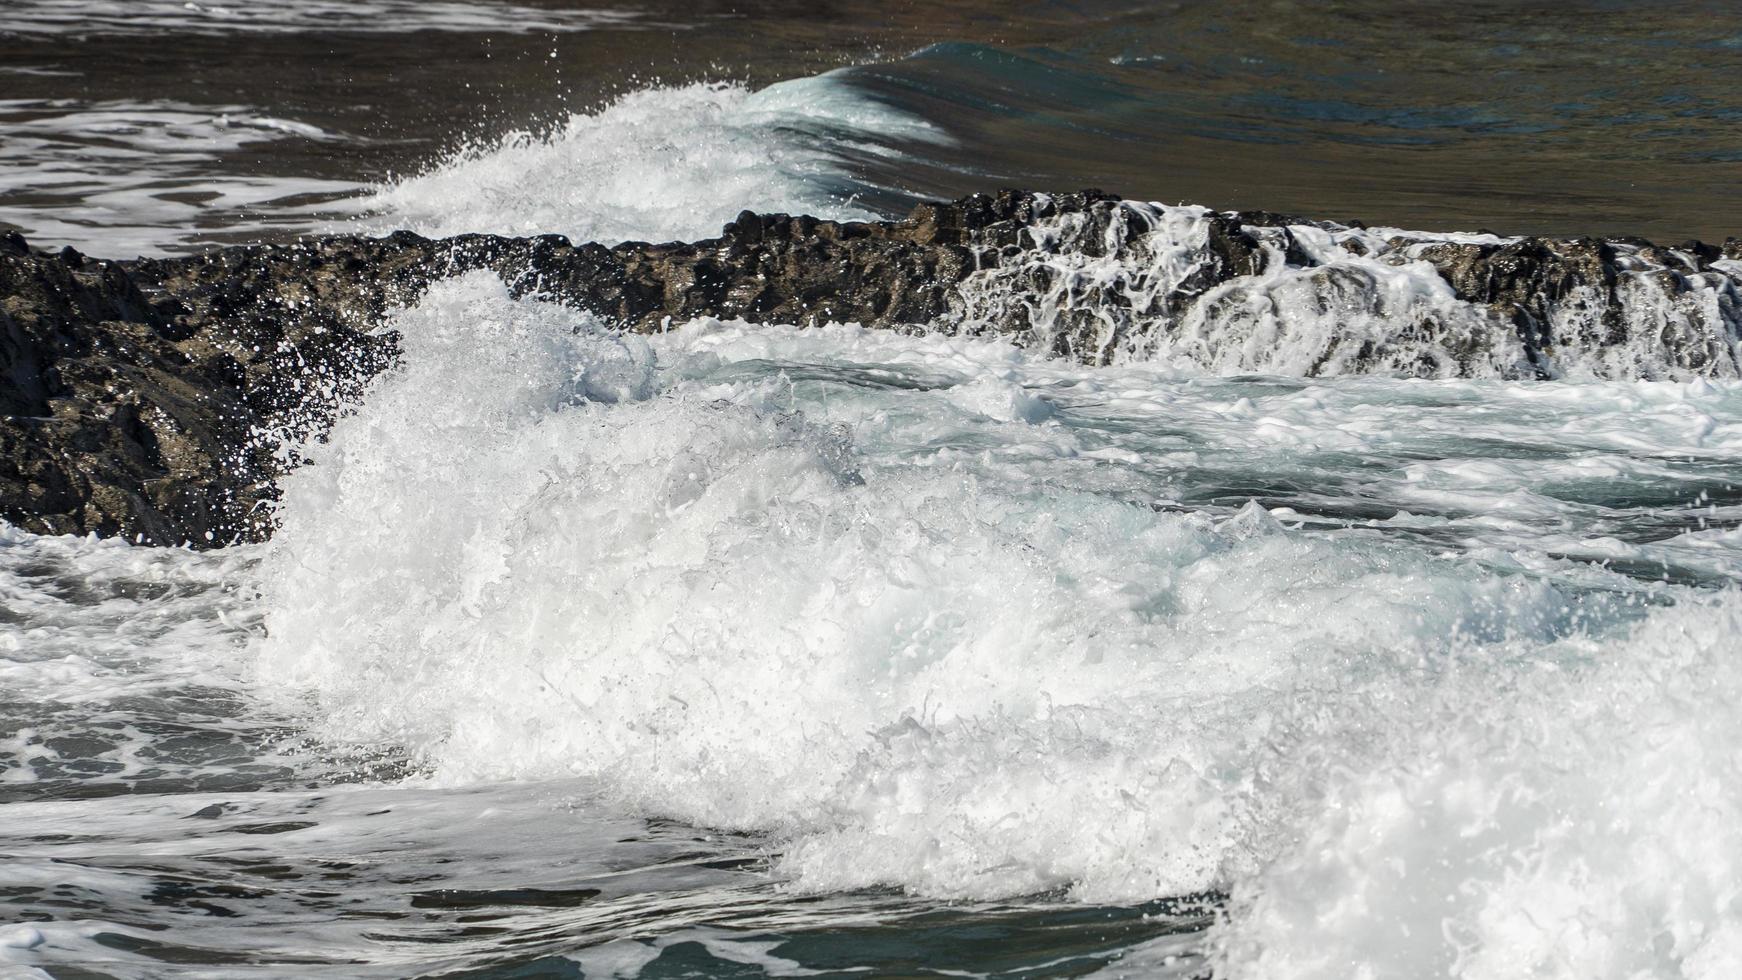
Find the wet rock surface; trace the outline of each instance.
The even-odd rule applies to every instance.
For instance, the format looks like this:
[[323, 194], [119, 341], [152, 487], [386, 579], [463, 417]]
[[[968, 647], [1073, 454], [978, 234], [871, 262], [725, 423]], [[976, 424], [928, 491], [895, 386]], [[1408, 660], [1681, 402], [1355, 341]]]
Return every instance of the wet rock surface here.
[[[559, 237], [330, 236], [292, 244], [227, 248], [199, 256], [115, 262], [34, 249], [15, 234], [0, 239], [0, 517], [34, 532], [115, 535], [151, 543], [207, 546], [269, 535], [275, 476], [287, 465], [283, 438], [315, 430], [396, 356], [396, 338], [377, 329], [386, 310], [415, 300], [428, 283], [470, 270], [493, 269], [518, 294], [542, 295], [632, 331], [651, 332], [701, 316], [802, 324], [843, 321], [890, 328], [1001, 335], [1091, 363], [1172, 350], [1187, 331], [1243, 329], [1254, 305], [1270, 303], [1273, 326], [1293, 316], [1398, 315], [1374, 284], [1386, 268], [1429, 268], [1466, 312], [1415, 316], [1397, 338], [1329, 339], [1298, 368], [1304, 374], [1375, 371], [1436, 376], [1479, 375], [1500, 346], [1518, 354], [1511, 377], [1550, 377], [1563, 372], [1568, 352], [1597, 352], [1595, 376], [1741, 376], [1742, 299], [1736, 291], [1742, 240], [1664, 248], [1645, 242], [1391, 235], [1260, 212], [1221, 214], [1127, 204], [1095, 191], [1053, 196], [1013, 191], [921, 206], [901, 222], [831, 222], [804, 216], [741, 214], [715, 239], [692, 243], [573, 244]], [[1304, 293], [1310, 300], [1294, 312], [1277, 297]], [[1410, 343], [1433, 354], [1400, 356], [1392, 348]]]

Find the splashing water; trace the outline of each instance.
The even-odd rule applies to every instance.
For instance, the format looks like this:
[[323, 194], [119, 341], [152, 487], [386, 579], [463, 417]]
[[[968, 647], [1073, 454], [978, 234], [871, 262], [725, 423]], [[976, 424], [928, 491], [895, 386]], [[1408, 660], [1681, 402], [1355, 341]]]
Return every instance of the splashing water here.
[[986, 266], [962, 284], [952, 319], [956, 329], [975, 334], [1014, 322], [1024, 343], [1098, 363], [1164, 361], [1220, 374], [1253, 373], [1310, 376], [1385, 374], [1416, 377], [1676, 379], [1742, 376], [1742, 264], [1724, 259], [1702, 264], [1686, 253], [1609, 242], [1619, 272], [1606, 297], [1596, 285], [1579, 285], [1562, 295], [1534, 297], [1547, 305], [1541, 352], [1526, 350], [1519, 326], [1494, 307], [1462, 299], [1427, 256], [1431, 250], [1504, 246], [1517, 240], [1492, 235], [1438, 234], [1299, 222], [1246, 228], [1257, 237], [1260, 268], [1247, 274], [1216, 275], [1220, 258], [1210, 244], [1217, 215], [1205, 208], [1122, 202], [1102, 214], [1078, 210], [1043, 219], [1025, 231], [1025, 240], [985, 256]]
[[[172, 968], [211, 976], [580, 969], [589, 976], [880, 970], [1183, 976], [1729, 977], [1742, 953], [1737, 891], [1736, 636], [1742, 633], [1742, 384], [1720, 371], [1684, 371], [1650, 340], [1733, 320], [1736, 268], [1715, 263], [1668, 288], [1646, 255], [1621, 284], [1640, 339], [1598, 363], [1557, 351], [1552, 381], [1524, 385], [1515, 334], [1429, 277], [1418, 250], [1474, 238], [1296, 225], [1285, 230], [1312, 269], [1267, 264], [1156, 316], [1203, 262], [1208, 211], [1132, 205], [1108, 242], [1061, 221], [989, 265], [934, 334], [699, 321], [639, 339], [476, 274], [441, 284], [389, 320], [406, 352], [287, 479], [272, 543], [206, 554], [0, 533], [6, 907], [0, 965], [150, 975]], [[383, 219], [429, 230], [560, 231], [579, 239], [695, 237], [747, 207], [861, 216], [838, 160], [938, 134], [821, 81], [756, 92], [715, 85], [644, 92], [543, 138], [514, 138], [381, 192]], [[960, 334], [1020, 303], [1040, 312], [1027, 347]], [[1101, 367], [1045, 357], [1067, 329], [1098, 338]], [[1552, 330], [1588, 329], [1572, 296]], [[1459, 362], [1480, 380], [1428, 380]]]
[[851, 178], [853, 158], [894, 155], [893, 140], [944, 142], [937, 128], [861, 95], [831, 74], [779, 83], [754, 92], [741, 85], [717, 83], [640, 90], [624, 96], [595, 114], [572, 114], [564, 124], [542, 137], [524, 131], [467, 151], [428, 172], [387, 186], [367, 201], [382, 228], [409, 228], [434, 237], [477, 231], [504, 234], [557, 233], [576, 241], [693, 240], [713, 236], [741, 210], [802, 212], [822, 217], [861, 220], [876, 217], [853, 199], [871, 188]]
[[[1742, 392], [1729, 385], [1219, 380], [1154, 366], [1075, 368], [986, 342], [704, 323], [645, 341], [611, 335], [571, 311], [509, 296], [481, 274], [440, 286], [393, 324], [408, 338], [406, 359], [287, 483], [282, 528], [256, 569], [266, 628], [256, 647], [262, 684], [325, 743], [403, 749], [439, 786], [574, 778], [586, 798], [700, 825], [768, 833], [775, 873], [796, 896], [892, 885], [920, 895], [989, 901], [1062, 889], [1076, 902], [1123, 904], [1228, 889], [1233, 899], [1213, 941], [1228, 976], [1514, 972], [1720, 976], [1736, 921], [1719, 863], [1735, 798], [1722, 736], [1738, 605], [1734, 491], [1720, 481], [1742, 447]], [[1650, 496], [1696, 502], [1676, 530]], [[1551, 427], [1574, 404], [1584, 420], [1576, 431]], [[1151, 939], [1178, 966], [1178, 942]]]

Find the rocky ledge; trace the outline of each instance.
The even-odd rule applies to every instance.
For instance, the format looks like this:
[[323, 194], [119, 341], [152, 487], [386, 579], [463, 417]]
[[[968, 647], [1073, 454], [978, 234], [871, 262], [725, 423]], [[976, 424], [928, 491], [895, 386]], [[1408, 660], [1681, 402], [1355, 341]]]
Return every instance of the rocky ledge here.
[[917, 207], [904, 221], [865, 223], [744, 212], [715, 239], [692, 243], [573, 244], [560, 237], [329, 236], [286, 245], [234, 247], [190, 257], [119, 262], [33, 249], [18, 235], [0, 236], [0, 412], [0, 517], [34, 532], [115, 535], [146, 543], [208, 545], [260, 539], [270, 532], [275, 477], [288, 464], [283, 439], [317, 427], [396, 357], [396, 336], [378, 329], [384, 315], [442, 277], [492, 269], [518, 294], [537, 294], [645, 333], [702, 316], [800, 324], [838, 321], [901, 329], [997, 335], [1091, 363], [1157, 357], [1190, 360], [1212, 370], [1301, 374], [1378, 373], [1447, 377], [1742, 377], [1742, 241], [1662, 247], [1644, 241], [1417, 235], [1259, 213], [1221, 213], [1123, 202], [1097, 192], [1049, 195], [1012, 191]]

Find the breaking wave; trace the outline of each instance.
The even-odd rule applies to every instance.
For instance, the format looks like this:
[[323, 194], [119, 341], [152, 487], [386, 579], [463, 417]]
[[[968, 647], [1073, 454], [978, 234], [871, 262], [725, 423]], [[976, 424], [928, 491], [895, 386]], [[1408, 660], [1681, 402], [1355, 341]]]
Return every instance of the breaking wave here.
[[853, 177], [852, 159], [892, 155], [894, 140], [940, 141], [947, 138], [936, 128], [860, 94], [831, 74], [783, 82], [755, 91], [738, 84], [712, 83], [644, 89], [625, 95], [595, 113], [576, 113], [547, 134], [521, 132], [466, 150], [431, 170], [385, 187], [368, 201], [382, 229], [409, 228], [434, 237], [475, 232], [503, 234], [561, 234], [576, 242], [696, 240], [713, 236], [741, 210], [802, 212], [825, 218], [866, 219], [877, 217], [855, 200], [872, 188]]
[[[1697, 439], [1703, 459], [1742, 452], [1733, 386], [1340, 382], [1337, 388], [1198, 379], [1155, 366], [1076, 368], [985, 341], [702, 323], [656, 338], [624, 337], [476, 274], [441, 285], [392, 324], [406, 336], [406, 358], [286, 483], [281, 526], [257, 573], [267, 613], [261, 677], [311, 714], [324, 739], [408, 749], [438, 783], [574, 776], [641, 812], [775, 835], [779, 870], [801, 891], [896, 886], [924, 895], [987, 899], [1063, 889], [1078, 901], [1127, 902], [1220, 890], [1233, 895], [1216, 942], [1229, 976], [1635, 974], [1723, 976], [1741, 925], [1726, 864], [1740, 780], [1727, 753], [1737, 594], [1633, 576], [1600, 557], [1560, 554], [1553, 528], [1577, 526], [1591, 500], [1621, 499], [1652, 466], [1636, 447]], [[1292, 459], [1298, 484], [1371, 498], [1375, 533], [1319, 534], [1313, 491], [1259, 505], [1250, 480], [1281, 480], [1266, 451]], [[1536, 446], [1528, 417], [1571, 399], [1586, 408], [1588, 457]], [[1701, 522], [1676, 540], [1731, 576], [1738, 542]], [[1179, 486], [1173, 461], [1243, 451], [1250, 475], [1201, 471], [1211, 486]], [[1164, 418], [1195, 418], [1198, 432], [1156, 436]], [[1639, 534], [1632, 559], [1674, 554]]]

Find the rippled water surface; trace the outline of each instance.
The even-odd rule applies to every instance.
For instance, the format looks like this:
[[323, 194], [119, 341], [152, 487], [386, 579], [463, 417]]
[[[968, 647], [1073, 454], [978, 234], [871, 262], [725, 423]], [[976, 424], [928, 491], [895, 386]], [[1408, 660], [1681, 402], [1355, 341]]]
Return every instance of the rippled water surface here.
[[[1015, 13], [1001, 5], [618, 3], [253, 0], [227, 4], [10, 1], [0, 17], [0, 225], [112, 257], [297, 232], [354, 216], [369, 188], [520, 131], [558, 132], [649, 86], [723, 80], [758, 87], [839, 68], [838, 83], [896, 112], [926, 120], [948, 142], [903, 131], [845, 144], [810, 120], [761, 120], [779, 139], [840, 160], [839, 177], [809, 189], [877, 211], [901, 210], [917, 196], [953, 195], [1004, 184], [1058, 188], [1097, 186], [1132, 197], [1428, 228], [1717, 240], [1742, 232], [1742, 154], [1733, 135], [1741, 110], [1727, 81], [1742, 70], [1742, 16], [1728, 3], [1623, 4], [1586, 0], [1522, 9], [1513, 4], [1341, 3], [1040, 3]], [[688, 134], [716, 131], [722, 114], [691, 99], [658, 112], [668, 141], [655, 143], [611, 127], [586, 152], [648, 154], [639, 164], [687, 174]], [[742, 204], [729, 187], [683, 231], [709, 235]], [[659, 199], [663, 186], [650, 179], [622, 193]]]
[[[477, 274], [440, 284], [390, 320], [407, 352], [287, 481], [272, 543], [202, 552], [0, 532], [0, 970], [45, 976], [725, 976], [1730, 977], [1742, 969], [1741, 849], [1742, 382], [1677, 379], [1645, 337], [1606, 368], [1567, 360], [1555, 381], [1515, 381], [1498, 347], [1489, 380], [1413, 380], [1373, 373], [1310, 379], [1312, 343], [1397, 329], [1384, 309], [1445, 311], [1411, 265], [1363, 259], [1391, 233], [1322, 228], [1300, 236], [1409, 302], [1369, 310], [1317, 308], [1275, 276], [1212, 335], [1158, 336], [1087, 368], [989, 339], [699, 321], [640, 339]], [[1742, 27], [1726, 6], [1151, 5], [788, 7], [438, 3], [11, 3], [0, 8], [0, 222], [102, 255], [175, 251], [319, 228], [561, 234], [610, 241], [707, 236], [744, 207], [866, 218], [928, 196], [1015, 182], [1432, 227], [1721, 237], [1738, 229], [1732, 91]], [[1064, 316], [1071, 295], [1031, 295], [993, 269], [966, 303], [1025, 302]], [[1029, 258], [1087, 278], [1164, 274], [1057, 248]], [[1143, 207], [1157, 235], [1194, 235], [1199, 209]], [[1710, 302], [1726, 297], [1734, 262], [1707, 270]]]

